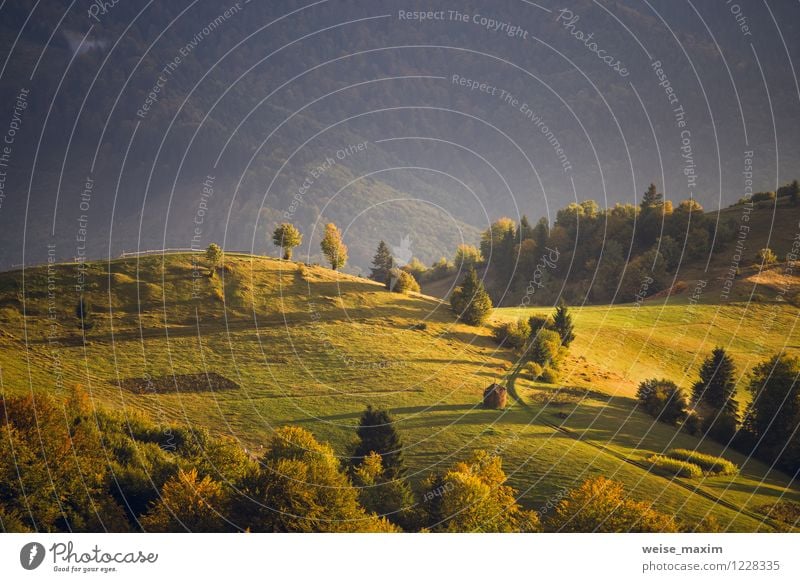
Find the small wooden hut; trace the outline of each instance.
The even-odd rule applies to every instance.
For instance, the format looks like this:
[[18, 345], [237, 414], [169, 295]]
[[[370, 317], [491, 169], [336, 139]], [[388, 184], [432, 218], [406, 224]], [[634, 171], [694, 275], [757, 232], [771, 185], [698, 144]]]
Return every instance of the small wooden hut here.
[[503, 386], [497, 383], [493, 383], [484, 390], [483, 397], [483, 404], [485, 408], [496, 409], [504, 409], [507, 403], [507, 389]]

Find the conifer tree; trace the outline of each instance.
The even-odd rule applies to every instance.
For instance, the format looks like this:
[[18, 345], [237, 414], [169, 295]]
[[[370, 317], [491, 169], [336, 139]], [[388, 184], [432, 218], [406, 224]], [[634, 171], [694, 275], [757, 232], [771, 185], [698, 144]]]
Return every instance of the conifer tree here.
[[384, 475], [389, 478], [401, 477], [405, 471], [404, 462], [402, 452], [403, 446], [402, 441], [394, 426], [394, 421], [388, 411], [374, 408], [370, 404], [362, 414], [357, 432], [359, 440], [353, 455], [353, 464], [359, 464], [372, 453], [380, 455], [382, 462]]
[[655, 184], [651, 183], [643, 196], [640, 206], [643, 211], [650, 209], [659, 207], [663, 205], [663, 195], [657, 191]]
[[469, 325], [479, 325], [487, 319], [492, 309], [491, 299], [485, 290], [474, 269], [469, 269], [466, 274], [461, 285], [454, 290], [450, 299], [451, 307], [456, 313], [458, 318]]
[[703, 431], [713, 438], [722, 441], [730, 439], [736, 431], [738, 420], [738, 403], [735, 398], [736, 390], [736, 370], [732, 359], [722, 347], [717, 347], [703, 363], [700, 369], [700, 380], [694, 384], [692, 398], [703, 418]]
[[525, 240], [532, 239], [533, 237], [533, 228], [530, 223], [526, 215], [522, 215], [517, 231], [518, 244]]
[[385, 284], [389, 280], [390, 272], [393, 266], [393, 258], [388, 246], [382, 239], [377, 248], [376, 253], [373, 259], [372, 264], [370, 279]]
[[572, 317], [568, 310], [566, 303], [562, 300], [556, 308], [553, 318], [553, 329], [558, 333], [561, 338], [562, 344], [566, 347], [570, 347], [569, 346], [575, 338]]
[[711, 355], [704, 361], [700, 369], [700, 380], [693, 387], [693, 402], [698, 403], [703, 403], [718, 411], [722, 410], [735, 415], [738, 411], [738, 402], [734, 399], [736, 392], [735, 367], [732, 359], [721, 346], [713, 350]]

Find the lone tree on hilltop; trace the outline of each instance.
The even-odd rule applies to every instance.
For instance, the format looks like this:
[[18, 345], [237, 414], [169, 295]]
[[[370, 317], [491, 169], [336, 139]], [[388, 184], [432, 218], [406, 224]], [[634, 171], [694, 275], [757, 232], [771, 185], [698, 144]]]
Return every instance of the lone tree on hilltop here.
[[565, 348], [569, 346], [575, 338], [573, 322], [572, 321], [572, 317], [568, 310], [566, 303], [562, 300], [556, 308], [553, 318], [553, 323], [552, 327], [559, 335]]
[[288, 260], [292, 258], [293, 249], [302, 243], [302, 235], [296, 227], [290, 223], [281, 223], [273, 232], [272, 240], [275, 246], [280, 247], [283, 251], [283, 259]]
[[334, 223], [328, 223], [325, 228], [325, 234], [320, 245], [323, 253], [329, 262], [333, 270], [340, 270], [346, 263], [348, 258], [347, 247], [342, 241], [341, 233]]
[[402, 453], [403, 446], [402, 441], [394, 426], [394, 420], [387, 410], [373, 408], [370, 404], [362, 414], [357, 432], [360, 441], [356, 446], [352, 460], [354, 465], [360, 464], [371, 453], [375, 453], [381, 456], [385, 476], [391, 478], [398, 478], [404, 474], [405, 468]]
[[215, 270], [222, 262], [224, 254], [220, 246], [215, 243], [211, 243], [206, 250], [205, 255], [206, 260], [209, 264], [210, 274], [213, 277]]
[[388, 246], [382, 239], [378, 245], [375, 255], [373, 259], [370, 277], [374, 281], [386, 284], [389, 280], [391, 270], [393, 266], [393, 258]]
[[482, 283], [479, 279], [474, 269], [469, 269], [466, 274], [461, 285], [454, 290], [450, 299], [451, 306], [460, 320], [470, 325], [480, 325], [487, 319], [492, 310], [492, 302]]

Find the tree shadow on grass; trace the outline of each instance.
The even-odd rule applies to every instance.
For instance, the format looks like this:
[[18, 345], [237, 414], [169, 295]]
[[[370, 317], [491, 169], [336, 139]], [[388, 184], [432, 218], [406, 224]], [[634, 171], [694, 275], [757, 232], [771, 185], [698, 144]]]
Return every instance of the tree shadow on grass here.
[[[466, 412], [474, 409], [483, 410], [480, 405], [464, 404], [447, 404], [445, 405], [419, 406], [388, 408], [389, 412], [397, 417], [399, 415], [410, 415], [440, 412], [452, 412], [461, 411]], [[357, 419], [361, 417], [362, 410], [354, 412], [304, 418], [295, 420], [287, 421], [286, 424], [305, 424], [317, 422], [327, 422], [351, 419]], [[395, 418], [401, 424], [406, 421], [402, 418]]]

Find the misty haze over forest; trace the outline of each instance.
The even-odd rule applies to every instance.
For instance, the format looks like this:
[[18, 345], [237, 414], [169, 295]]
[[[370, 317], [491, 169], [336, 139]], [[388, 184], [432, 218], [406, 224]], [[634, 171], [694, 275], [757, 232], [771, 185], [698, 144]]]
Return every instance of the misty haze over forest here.
[[753, 191], [772, 190], [792, 178], [800, 157], [798, 84], [786, 71], [797, 55], [798, 20], [790, 3], [741, 2], [734, 4], [619, 1], [597, 3], [581, 0], [567, 6], [516, 2], [468, 2], [456, 11], [446, 2], [394, 2], [324, 1], [310, 8], [299, 2], [249, 2], [89, 3], [60, 20], [68, 3], [55, 1], [39, 7], [20, 36], [16, 36], [34, 3], [17, 2], [4, 6], [0, 37], [5, 52], [0, 117], [19, 129], [3, 159], [0, 267], [45, 261], [50, 243], [58, 259], [114, 257], [125, 251], [204, 246], [215, 240], [228, 249], [273, 253], [267, 234], [288, 218], [308, 234], [299, 253], [316, 262], [321, 225], [331, 220], [341, 225], [351, 245], [351, 271], [363, 272], [380, 237], [396, 245], [408, 235], [416, 257], [429, 264], [464, 242], [476, 244], [479, 232], [500, 216], [549, 217], [568, 203], [592, 197], [602, 206], [639, 201], [648, 184], [654, 181], [669, 200], [697, 199], [707, 211], [727, 206], [743, 196], [751, 178]]

